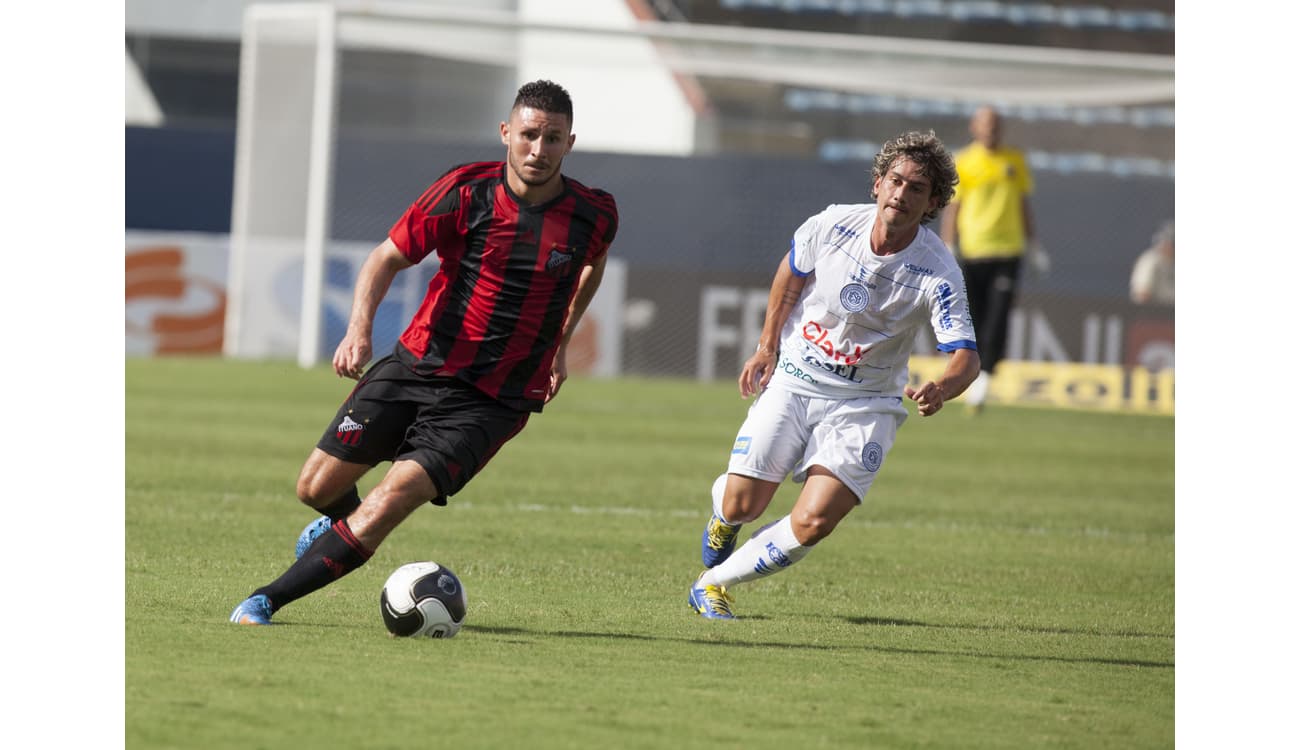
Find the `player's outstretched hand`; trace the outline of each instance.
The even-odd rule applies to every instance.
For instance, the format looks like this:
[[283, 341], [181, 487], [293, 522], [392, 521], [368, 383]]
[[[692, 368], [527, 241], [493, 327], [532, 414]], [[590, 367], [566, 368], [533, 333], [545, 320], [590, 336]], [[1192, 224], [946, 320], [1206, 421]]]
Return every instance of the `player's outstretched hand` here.
[[942, 389], [931, 380], [915, 390], [909, 386], [904, 389], [906, 397], [916, 402], [919, 414], [924, 417], [932, 415], [943, 407], [944, 399]]

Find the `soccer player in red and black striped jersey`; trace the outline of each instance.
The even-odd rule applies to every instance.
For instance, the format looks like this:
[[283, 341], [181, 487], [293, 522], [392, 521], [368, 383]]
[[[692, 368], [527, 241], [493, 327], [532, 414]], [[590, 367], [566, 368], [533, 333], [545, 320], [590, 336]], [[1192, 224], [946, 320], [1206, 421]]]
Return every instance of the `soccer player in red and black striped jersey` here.
[[[302, 531], [296, 562], [276, 580], [256, 590], [230, 615], [233, 623], [269, 624], [272, 613], [364, 564], [390, 532], [415, 509], [428, 502], [445, 505], [537, 411], [555, 397], [567, 377], [566, 347], [601, 279], [619, 221], [614, 197], [561, 174], [561, 164], [574, 145], [572, 102], [564, 88], [545, 80], [522, 85], [499, 136], [507, 149], [507, 161], [471, 163], [455, 167], [440, 177], [407, 209], [360, 269], [347, 333], [334, 354], [336, 374], [359, 380], [301, 470], [297, 486], [298, 499], [325, 515]], [[373, 317], [396, 274], [434, 254], [440, 264], [421, 305], [393, 351], [370, 367]], [[362, 499], [355, 486], [362, 476], [383, 460], [393, 462], [382, 481]]]

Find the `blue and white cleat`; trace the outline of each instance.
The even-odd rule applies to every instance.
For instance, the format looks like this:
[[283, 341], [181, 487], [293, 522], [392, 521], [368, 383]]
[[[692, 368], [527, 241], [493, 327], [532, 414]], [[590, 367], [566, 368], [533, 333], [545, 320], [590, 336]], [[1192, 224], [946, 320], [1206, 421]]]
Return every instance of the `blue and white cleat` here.
[[712, 568], [727, 559], [734, 550], [741, 524], [731, 525], [724, 523], [714, 512], [707, 523], [701, 539], [701, 550], [702, 562], [706, 568]]
[[331, 528], [333, 521], [327, 516], [322, 516], [307, 525], [301, 533], [296, 543], [295, 554], [297, 558], [301, 558], [314, 542], [318, 538], [327, 532]]
[[736, 619], [731, 611], [731, 606], [734, 600], [724, 586], [712, 584], [701, 584], [698, 579], [689, 592], [688, 601], [693, 610], [702, 616], [709, 619]]
[[265, 595], [257, 594], [240, 603], [231, 614], [230, 619], [232, 623], [251, 625], [271, 625], [272, 608], [269, 598]]

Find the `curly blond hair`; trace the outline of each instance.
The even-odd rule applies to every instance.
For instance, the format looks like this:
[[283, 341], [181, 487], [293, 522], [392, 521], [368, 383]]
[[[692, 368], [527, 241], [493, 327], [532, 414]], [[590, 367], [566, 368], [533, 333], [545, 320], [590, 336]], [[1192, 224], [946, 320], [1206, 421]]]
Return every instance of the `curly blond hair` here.
[[873, 165], [873, 188], [870, 196], [875, 200], [874, 182], [885, 175], [896, 160], [901, 158], [909, 160], [921, 168], [922, 172], [931, 182], [931, 195], [939, 198], [937, 206], [925, 214], [923, 220], [927, 222], [937, 218], [953, 197], [958, 178], [953, 158], [937, 135], [932, 130], [927, 132], [911, 131], [898, 136], [885, 143], [875, 157]]

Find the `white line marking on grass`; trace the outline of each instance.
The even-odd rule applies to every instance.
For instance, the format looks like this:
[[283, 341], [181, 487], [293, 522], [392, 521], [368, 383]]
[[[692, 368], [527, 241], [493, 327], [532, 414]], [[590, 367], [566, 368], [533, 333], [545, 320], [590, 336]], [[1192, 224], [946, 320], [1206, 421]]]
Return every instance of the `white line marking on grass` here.
[[[1168, 542], [1173, 541], [1173, 534], [1121, 531], [1095, 527], [1071, 528], [1022, 527], [946, 522], [880, 521], [869, 519], [855, 519], [851, 516], [840, 523], [870, 528], [934, 531], [964, 534], [989, 532], [1041, 536], [1083, 537], [1143, 542], [1153, 541]], [[648, 518], [680, 518], [701, 519], [705, 517], [700, 510], [670, 510], [615, 506], [548, 505], [535, 503], [501, 504], [494, 503], [478, 505], [471, 501], [453, 501], [452, 505], [459, 509], [493, 511], [500, 510], [527, 513], [567, 513], [578, 515], [634, 516]]]

